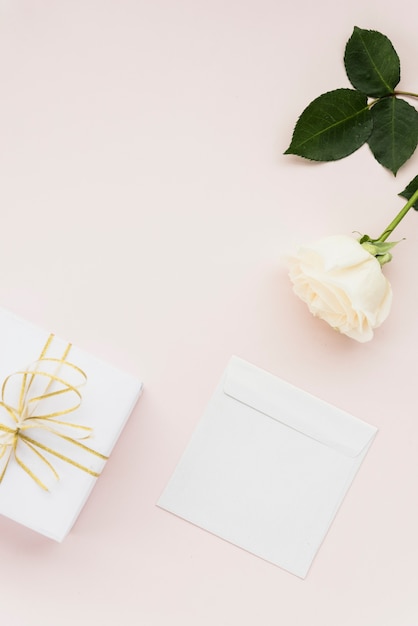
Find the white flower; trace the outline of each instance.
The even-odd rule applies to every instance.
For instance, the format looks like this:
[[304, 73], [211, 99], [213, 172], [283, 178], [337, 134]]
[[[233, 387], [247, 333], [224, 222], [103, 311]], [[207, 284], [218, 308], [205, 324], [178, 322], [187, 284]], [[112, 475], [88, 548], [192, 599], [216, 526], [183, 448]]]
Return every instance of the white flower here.
[[324, 320], [338, 331], [360, 342], [369, 341], [373, 336], [373, 330], [383, 322], [389, 314], [392, 298], [391, 285], [383, 274], [380, 262], [354, 238], [342, 235], [327, 237], [300, 248], [296, 256], [290, 259], [290, 278], [294, 285], [294, 291], [307, 305], [312, 314]]

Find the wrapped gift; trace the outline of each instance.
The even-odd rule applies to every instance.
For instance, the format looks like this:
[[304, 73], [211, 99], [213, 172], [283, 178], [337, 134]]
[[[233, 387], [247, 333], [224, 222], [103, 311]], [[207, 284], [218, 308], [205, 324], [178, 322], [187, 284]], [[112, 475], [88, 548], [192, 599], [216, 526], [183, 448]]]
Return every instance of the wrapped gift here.
[[0, 382], [1, 386], [0, 409], [0, 513], [54, 540], [62, 541], [74, 524], [106, 462], [142, 390], [142, 382], [53, 335], [17, 317], [12, 313], [0, 309]]

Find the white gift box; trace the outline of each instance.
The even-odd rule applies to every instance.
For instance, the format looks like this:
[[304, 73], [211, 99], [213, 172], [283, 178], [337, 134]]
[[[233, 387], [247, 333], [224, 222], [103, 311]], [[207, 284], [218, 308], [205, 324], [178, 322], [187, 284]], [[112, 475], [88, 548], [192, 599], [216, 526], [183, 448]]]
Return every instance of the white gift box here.
[[376, 428], [240, 359], [233, 357], [211, 399], [176, 469], [158, 502], [159, 506], [244, 549], [304, 579], [334, 517], [376, 434]]
[[[53, 468], [49, 469], [46, 463], [26, 444], [20, 446], [19, 458], [38, 477], [48, 474], [53, 479], [47, 490], [43, 489], [19, 464], [12, 452], [0, 486], [0, 513], [56, 541], [62, 541], [72, 527], [96, 482], [96, 477], [64, 460], [62, 456], [70, 458], [86, 467], [90, 471], [100, 473], [104, 463], [94, 454], [49, 431], [47, 426], [55, 421], [45, 419], [40, 428], [32, 428], [23, 432], [36, 439], [44, 448], [37, 449]], [[82, 444], [105, 456], [109, 456], [142, 390], [142, 383], [132, 376], [119, 370], [72, 345], [66, 359], [86, 373], [87, 381], [80, 389], [81, 405], [69, 415], [62, 415], [62, 394], [50, 394], [50, 398], [44, 400], [46, 413], [58, 412], [57, 420], [65, 424], [63, 433], [79, 432], [74, 426], [66, 430], [67, 422], [93, 429], [88, 439], [81, 440]], [[0, 309], [0, 385], [12, 374], [23, 370], [39, 358], [50, 334], [7, 311]], [[54, 337], [48, 350], [49, 364], [55, 367], [53, 376], [65, 378], [69, 372], [73, 378], [80, 378], [80, 372], [75, 368], [68, 366], [63, 374], [63, 368], [53, 362], [54, 357], [60, 359], [69, 343]], [[7, 422], [7, 412], [3, 395], [1, 423]], [[13, 392], [13, 379], [9, 386], [12, 392], [5, 392], [10, 396]], [[37, 411], [42, 412], [41, 403], [37, 402]], [[77, 405], [77, 392], [71, 390]], [[54, 450], [58, 455], [49, 453], [46, 449]], [[59, 480], [54, 477], [53, 470], [59, 475]]]

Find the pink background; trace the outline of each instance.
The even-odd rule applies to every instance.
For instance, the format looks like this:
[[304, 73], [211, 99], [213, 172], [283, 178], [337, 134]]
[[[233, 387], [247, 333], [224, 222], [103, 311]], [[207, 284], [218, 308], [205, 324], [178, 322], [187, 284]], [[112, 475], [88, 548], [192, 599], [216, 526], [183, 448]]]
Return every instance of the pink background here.
[[[328, 90], [349, 85], [342, 64], [343, 49], [354, 25], [380, 30], [390, 37], [401, 59], [403, 89], [418, 91], [416, 0], [354, 0], [340, 5], [328, 0], [284, 2], [277, 0], [71, 0], [0, 0], [0, 237], [0, 304], [143, 379], [144, 393], [72, 533], [60, 546], [8, 520], [0, 518], [0, 622], [8, 626], [138, 626], [233, 626], [301, 626], [415, 626], [418, 622], [418, 552], [417, 279], [418, 217], [413, 211], [399, 227], [394, 261], [384, 269], [395, 290], [392, 313], [370, 344], [358, 345], [311, 317], [304, 305], [292, 295], [284, 258], [295, 244], [328, 234], [362, 232], [377, 236], [403, 204], [397, 195], [418, 172], [418, 154], [394, 177], [375, 162], [366, 147], [338, 163], [315, 165], [284, 155], [297, 117], [310, 100]], [[378, 435], [304, 582], [154, 506], [190, 438], [208, 398], [233, 353], [379, 427]]]

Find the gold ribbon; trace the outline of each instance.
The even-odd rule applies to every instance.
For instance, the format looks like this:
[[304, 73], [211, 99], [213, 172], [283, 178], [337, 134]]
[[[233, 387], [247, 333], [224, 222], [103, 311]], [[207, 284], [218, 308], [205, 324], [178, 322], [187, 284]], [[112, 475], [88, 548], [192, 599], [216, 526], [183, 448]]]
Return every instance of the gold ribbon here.
[[0, 483], [3, 479], [12, 458], [43, 489], [48, 491], [48, 478], [59, 479], [59, 475], [45, 453], [63, 461], [94, 477], [98, 477], [100, 472], [73, 458], [74, 454], [98, 459], [104, 463], [108, 457], [85, 445], [82, 440], [89, 438], [93, 432], [90, 427], [67, 421], [66, 416], [78, 409], [81, 404], [81, 394], [79, 388], [87, 382], [87, 376], [80, 368], [67, 360], [72, 344], [68, 344], [59, 358], [47, 356], [55, 336], [51, 333], [37, 361], [24, 370], [13, 373], [6, 378], [1, 386], [0, 415]]

